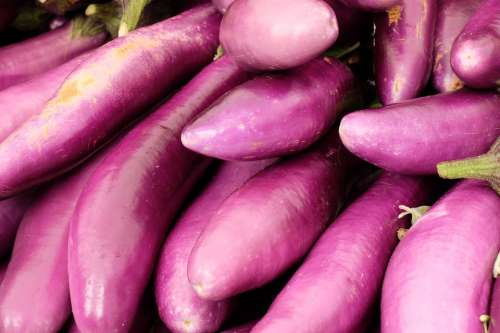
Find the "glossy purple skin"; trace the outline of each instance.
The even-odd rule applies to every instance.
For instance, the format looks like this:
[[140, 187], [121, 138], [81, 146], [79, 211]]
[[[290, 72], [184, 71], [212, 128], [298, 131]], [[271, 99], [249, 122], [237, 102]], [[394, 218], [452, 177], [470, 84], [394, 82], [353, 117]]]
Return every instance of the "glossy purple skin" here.
[[488, 333], [499, 333], [500, 331], [500, 285], [498, 277], [495, 282], [492, 290], [491, 303], [491, 307], [489, 313], [491, 318], [490, 323], [490, 332]]
[[480, 315], [488, 313], [488, 304], [490, 288], [492, 280], [492, 267], [500, 246], [500, 204], [498, 196], [485, 182], [465, 181], [456, 186], [441, 198], [410, 230], [394, 252], [385, 275], [382, 294], [382, 333], [460, 332], [477, 333], [483, 332], [482, 324], [479, 320]]
[[269, 70], [286, 69], [302, 65], [318, 56], [336, 41], [338, 34], [338, 26], [335, 14], [329, 5], [321, 0], [296, 0], [292, 2], [288, 0], [239, 0], [231, 5], [224, 16], [221, 26], [220, 40], [225, 52], [231, 56], [241, 67], [251, 70]]
[[252, 160], [280, 156], [305, 149], [313, 143], [329, 129], [339, 114], [352, 107], [356, 91], [355, 79], [350, 69], [335, 58], [319, 58], [285, 73], [262, 75], [235, 88], [221, 98], [184, 130], [181, 138], [185, 147], [205, 155], [227, 160]]
[[229, 7], [234, 1], [235, 0], [212, 0], [213, 5], [222, 13], [225, 13], [226, 11]]
[[73, 175], [53, 185], [36, 200], [26, 213], [19, 227], [16, 238], [14, 248], [3, 283], [0, 286], [0, 331], [7, 333], [32, 333], [56, 332], [63, 326], [70, 314], [70, 303], [67, 267], [67, 255], [68, 233], [71, 219], [82, 189], [99, 162], [99, 158], [91, 161]]
[[12, 198], [0, 201], [0, 258], [2, 258], [9, 253], [13, 245], [19, 225], [26, 211], [33, 201], [33, 194], [22, 194]]
[[388, 171], [406, 174], [436, 174], [436, 163], [479, 155], [486, 152], [500, 134], [500, 98], [499, 94], [462, 91], [457, 92], [442, 94], [420, 98], [392, 105], [379, 109], [363, 110], [348, 114], [341, 121], [339, 132], [344, 145], [353, 153], [359, 157]]
[[339, 0], [347, 6], [354, 8], [357, 8], [362, 10], [371, 11], [381, 11], [386, 10], [398, 4], [401, 0]]
[[69, 275], [73, 314], [78, 325], [85, 332], [126, 332], [130, 325], [159, 253], [166, 230], [185, 197], [209, 162], [207, 159], [184, 148], [180, 141], [181, 130], [189, 121], [222, 94], [247, 78], [247, 74], [237, 67], [231, 59], [224, 57], [209, 65], [166, 103], [131, 130], [112, 150], [93, 175], [82, 195], [71, 226], [69, 246]]
[[92, 53], [90, 57], [69, 75], [53, 98], [48, 102], [40, 114], [31, 118], [9, 136], [0, 146], [0, 160], [4, 161], [0, 166], [0, 198], [9, 196], [21, 190], [52, 178], [76, 165], [113, 136], [126, 124], [146, 110], [148, 106], [165, 95], [166, 91], [184, 78], [212, 60], [218, 42], [217, 38], [220, 19], [220, 15], [212, 5], [203, 5], [161, 22], [134, 31], [122, 38], [117, 38]]
[[224, 162], [206, 188], [190, 205], [177, 222], [164, 244], [156, 270], [155, 293], [160, 316], [168, 328], [175, 333], [201, 333], [217, 331], [229, 314], [230, 300], [215, 302], [200, 299], [192, 288], [187, 276], [187, 268], [189, 256], [196, 241], [211, 217], [226, 197], [243, 185], [252, 176], [274, 162], [274, 160], [264, 160], [252, 162]]
[[233, 328], [222, 331], [219, 333], [250, 333], [253, 327], [255, 326], [256, 322], [249, 322], [251, 323], [243, 324], [241, 325]]
[[252, 333], [304, 332], [327, 332], [331, 333], [362, 332], [368, 321], [367, 317], [377, 297], [382, 284], [385, 269], [393, 250], [397, 244], [397, 230], [406, 225], [406, 221], [397, 218], [401, 210], [397, 207], [402, 204], [413, 207], [428, 203], [426, 201], [430, 187], [421, 179], [385, 173], [359, 198], [348, 207], [323, 234], [301, 266], [275, 300], [268, 312], [252, 331]]
[[484, 0], [455, 41], [451, 53], [451, 64], [454, 71], [465, 83], [468, 86], [476, 88], [488, 88], [500, 86], [500, 59], [498, 55], [500, 54], [500, 0]]
[[375, 78], [378, 96], [383, 105], [399, 102], [417, 97], [428, 81], [431, 72], [435, 25], [437, 14], [437, 0], [402, 0], [400, 5], [395, 6], [383, 13], [378, 14], [375, 20], [376, 27], [375, 42]]
[[54, 94], [63, 82], [65, 78], [90, 55], [86, 53], [75, 58], [60, 66], [39, 75], [30, 80], [10, 87], [0, 91], [0, 104], [2, 108], [0, 115], [0, 142], [10, 135], [16, 129], [32, 116], [38, 113], [42, 110], [46, 103]]
[[72, 38], [71, 35], [72, 24], [68, 24], [60, 28], [42, 34], [27, 40], [0, 48], [0, 90], [4, 89], [8, 87], [28, 80], [36, 75], [44, 72], [58, 66], [87, 51], [95, 48], [104, 43], [107, 38], [105, 32], [92, 37], [84, 37]]
[[330, 219], [337, 211], [343, 198], [344, 190], [344, 151], [340, 149], [337, 141], [333, 140], [331, 151], [327, 154], [321, 151], [315, 150], [276, 164], [260, 172], [227, 198], [210, 220], [193, 249], [189, 259], [188, 276], [193, 287], [201, 298], [213, 300], [221, 300], [261, 286], [274, 279], [296, 262], [301, 259], [326, 226]]
[[434, 47], [433, 84], [436, 89], [441, 92], [448, 92], [457, 90], [462, 88], [464, 84], [455, 74], [451, 66], [451, 62], [450, 58], [451, 50], [454, 41], [470, 18], [481, 4], [481, 0], [440, 0], [438, 3], [438, 11], [435, 36]]

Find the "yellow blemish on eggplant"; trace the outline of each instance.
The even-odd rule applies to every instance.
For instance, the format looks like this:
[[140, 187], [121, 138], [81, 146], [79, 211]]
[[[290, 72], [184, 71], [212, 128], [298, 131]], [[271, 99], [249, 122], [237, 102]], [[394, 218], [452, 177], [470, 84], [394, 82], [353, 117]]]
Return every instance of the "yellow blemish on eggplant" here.
[[182, 321], [184, 327], [187, 329], [189, 329], [191, 327], [192, 323], [192, 321], [187, 319], [185, 319], [184, 321], [183, 319], [183, 323]]
[[456, 78], [452, 81], [452, 83], [450, 87], [450, 91], [455, 91], [460, 89], [464, 87], [464, 84], [460, 79]]
[[393, 91], [396, 93], [399, 93], [401, 90], [402, 81], [400, 77], [396, 77], [394, 81], [393, 87]]
[[62, 85], [57, 94], [49, 103], [52, 104], [58, 104], [62, 103], [64, 104], [69, 102], [76, 97], [80, 95], [80, 92], [89, 86], [93, 84], [96, 80], [92, 75], [86, 74], [81, 74], [67, 81]]
[[402, 9], [403, 9], [401, 5], [396, 5], [387, 10], [387, 11], [389, 22], [389, 26], [397, 24], [400, 20], [402, 15]]
[[143, 36], [139, 36], [138, 38], [131, 38], [125, 43], [114, 49], [114, 56], [122, 60], [126, 58], [135, 50], [153, 50], [159, 47], [159, 41], [157, 41], [153, 38], [147, 38]]

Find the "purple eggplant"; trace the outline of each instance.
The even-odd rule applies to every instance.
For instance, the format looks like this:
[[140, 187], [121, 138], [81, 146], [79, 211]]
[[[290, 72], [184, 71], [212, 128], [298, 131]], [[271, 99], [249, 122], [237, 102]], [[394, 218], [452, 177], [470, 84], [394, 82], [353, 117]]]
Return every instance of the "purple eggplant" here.
[[188, 193], [210, 161], [184, 148], [180, 140], [181, 130], [189, 121], [221, 95], [247, 78], [247, 74], [237, 67], [231, 59], [224, 57], [208, 66], [166, 103], [127, 133], [110, 152], [91, 178], [81, 197], [71, 226], [69, 242], [69, 277], [73, 313], [77, 324], [83, 332], [127, 332], [153, 268], [168, 226]]
[[64, 324], [70, 314], [70, 303], [67, 267], [67, 256], [68, 234], [71, 218], [83, 187], [99, 162], [100, 158], [91, 161], [75, 174], [57, 182], [39, 196], [24, 216], [18, 230], [12, 255], [2, 284], [0, 288], [0, 331], [5, 333], [44, 332], [57, 332]]
[[0, 201], [0, 259], [6, 256], [10, 251], [14, 242], [19, 225], [26, 211], [32, 203], [34, 197], [32, 193], [28, 193], [24, 194], [21, 194], [15, 197], [5, 200]]
[[28, 119], [42, 110], [46, 103], [54, 94], [67, 76], [89, 56], [89, 52], [75, 58], [60, 66], [41, 74], [26, 82], [21, 83], [0, 91], [0, 104], [4, 110], [0, 114], [0, 142], [9, 136], [13, 131], [24, 123]]
[[499, 56], [500, 52], [500, 0], [484, 0], [454, 42], [451, 52], [451, 65], [456, 74], [464, 81], [467, 86], [478, 88], [491, 88], [496, 86], [500, 87], [500, 60]]
[[290, 159], [282, 161], [260, 172], [227, 198], [212, 217], [196, 243], [189, 258], [188, 275], [190, 282], [200, 297], [212, 300], [221, 300], [261, 286], [273, 280], [303, 257], [337, 211], [344, 197], [348, 156], [341, 146], [338, 139], [330, 134], [322, 144], [308, 152]]
[[400, 4], [393, 6], [384, 13], [377, 14], [376, 23], [375, 50], [375, 74], [378, 96], [383, 105], [404, 101], [416, 97], [424, 87], [429, 79], [432, 67], [432, 59], [435, 25], [437, 13], [437, 0], [402, 0]]
[[438, 3], [438, 11], [435, 36], [434, 49], [433, 85], [439, 92], [448, 92], [457, 90], [462, 88], [464, 84], [455, 74], [451, 66], [451, 50], [453, 43], [467, 22], [481, 3], [481, 0], [440, 0]]
[[392, 105], [379, 109], [371, 109], [359, 111], [347, 115], [341, 120], [340, 133], [342, 141], [351, 152], [369, 162], [389, 171], [407, 174], [436, 174], [436, 164], [443, 161], [458, 159], [485, 153], [500, 134], [500, 95], [493, 93], [460, 91], [424, 97]]
[[317, 242], [304, 262], [271, 306], [268, 312], [252, 331], [254, 333], [295, 332], [327, 332], [331, 333], [362, 332], [369, 322], [370, 311], [378, 296], [382, 283], [385, 269], [393, 250], [398, 242], [396, 235], [398, 229], [405, 226], [405, 221], [399, 218], [399, 205], [417, 206], [427, 202], [431, 186], [424, 180], [385, 172], [368, 191], [355, 201], [338, 217]]
[[359, 98], [357, 86], [353, 75], [349, 68], [336, 59], [330, 58], [318, 58], [307, 64], [283, 73], [260, 76], [237, 87], [221, 98], [182, 132], [182, 142], [186, 147], [202, 154], [228, 160], [252, 160], [280, 156], [305, 149], [313, 143], [329, 129], [338, 115], [356, 105], [355, 101]]
[[230, 301], [215, 302], [204, 300], [198, 297], [192, 288], [187, 276], [187, 268], [189, 256], [196, 241], [211, 217], [226, 197], [239, 188], [247, 180], [264, 168], [271, 164], [275, 160], [263, 160], [252, 162], [227, 162], [223, 163], [208, 185], [183, 214], [169, 235], [163, 247], [156, 271], [155, 294], [160, 316], [168, 328], [175, 333], [189, 332], [194, 333], [213, 332], [217, 330], [229, 314]]
[[292, 2], [285, 0], [240, 0], [233, 3], [225, 14], [221, 25], [220, 40], [225, 51], [243, 68], [251, 70], [267, 70], [286, 69], [304, 64], [318, 56], [330, 46], [338, 38], [338, 28], [336, 16], [331, 7], [322, 0], [296, 0]]
[[60, 65], [77, 56], [102, 44], [106, 39], [106, 34], [103, 32], [99, 32], [95, 35], [86, 37], [82, 36], [77, 37], [72, 35], [73, 30], [77, 20], [62, 27], [42, 34], [27, 40], [0, 48], [0, 90], [8, 87], [28, 80], [36, 75], [44, 72]]
[[156, 24], [133, 31], [123, 38], [117, 38], [100, 48], [68, 76], [54, 96], [37, 116], [31, 118], [0, 144], [0, 198], [10, 196], [24, 189], [52, 178], [73, 167], [90, 155], [148, 107], [162, 97], [172, 87], [210, 61], [216, 49], [220, 15], [212, 5], [203, 5]]
[[483, 333], [483, 328], [479, 317], [487, 313], [492, 275], [492, 268], [500, 246], [500, 202], [498, 196], [485, 182], [468, 180], [460, 183], [443, 196], [409, 231], [394, 252], [385, 275], [382, 294], [382, 333], [429, 333], [454, 332]]

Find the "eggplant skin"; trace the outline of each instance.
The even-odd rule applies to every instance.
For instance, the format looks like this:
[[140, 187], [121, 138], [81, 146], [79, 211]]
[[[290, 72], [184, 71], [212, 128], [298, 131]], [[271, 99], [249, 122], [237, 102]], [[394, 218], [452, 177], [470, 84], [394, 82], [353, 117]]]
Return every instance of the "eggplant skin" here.
[[16, 237], [15, 244], [3, 282], [0, 286], [0, 332], [56, 332], [62, 327], [70, 314], [70, 302], [67, 266], [67, 255], [68, 233], [72, 216], [81, 192], [89, 177], [102, 159], [101, 154], [73, 173], [57, 181], [38, 196], [25, 214], [20, 224]]
[[392, 104], [417, 97], [426, 84], [431, 74], [435, 27], [437, 12], [437, 0], [402, 0], [400, 4], [394, 6], [382, 13], [378, 13], [375, 18], [376, 31], [375, 38], [375, 78], [378, 97], [383, 105]]
[[457, 91], [455, 92], [423, 97], [387, 106], [382, 108], [357, 111], [344, 116], [341, 122], [339, 132], [344, 145], [355, 155], [388, 171], [412, 175], [437, 174], [436, 166], [439, 162], [464, 158], [479, 155], [486, 152], [500, 134], [500, 95], [490, 92]]
[[1, 47], [0, 50], [0, 90], [26, 81], [53, 68], [57, 67], [81, 54], [94, 49], [103, 44], [107, 39], [106, 33], [100, 33], [94, 36], [84, 37], [71, 37], [72, 23], [68, 23], [61, 27], [20, 42]]
[[[498, 195], [489, 186], [486, 182], [466, 180], [459, 183], [446, 194], [411, 228], [397, 248], [390, 260], [384, 280], [382, 295], [382, 333], [461, 332], [479, 333], [483, 332], [482, 324], [479, 320], [480, 315], [487, 314], [492, 278], [492, 268], [500, 246], [500, 207]], [[460, 273], [456, 274], [459, 266]]]
[[182, 203], [211, 161], [184, 148], [180, 141], [180, 131], [195, 115], [207, 107], [221, 95], [247, 78], [247, 74], [234, 64], [230, 58], [224, 57], [207, 66], [165, 103], [126, 134], [109, 153], [91, 177], [80, 198], [70, 229], [68, 267], [73, 315], [78, 326], [85, 332], [105, 333], [112, 332], [128, 332], [153, 269], [168, 227], [178, 212]]
[[467, 86], [475, 88], [492, 88], [500, 85], [500, 42], [500, 0], [484, 0], [471, 18], [455, 41], [451, 53], [451, 65], [457, 76], [461, 78]]
[[225, 14], [221, 24], [220, 41], [225, 51], [244, 69], [258, 71], [286, 69], [302, 65], [318, 56], [336, 41], [339, 33], [336, 15], [330, 6], [322, 0], [296, 0], [292, 2], [285, 0], [241, 0], [232, 4]]
[[334, 58], [318, 58], [306, 64], [283, 73], [270, 74], [258, 77], [242, 84], [223, 96], [193, 122], [184, 129], [181, 138], [184, 145], [188, 148], [205, 155], [227, 160], [256, 160], [282, 156], [303, 150], [312, 144], [328, 131], [338, 116], [346, 111], [354, 108], [355, 100], [360, 99], [358, 87], [353, 74], [347, 66]]
[[261, 286], [273, 280], [303, 257], [336, 213], [345, 194], [346, 168], [345, 157], [349, 155], [341, 147], [336, 130], [332, 131], [338, 138], [328, 141], [326, 152], [316, 148], [302, 154], [275, 164], [257, 174], [227, 198], [212, 217], [192, 250], [188, 265], [188, 277], [193, 287], [201, 298], [212, 300], [221, 300]]
[[412, 207], [426, 204], [432, 188], [431, 184], [427, 179], [384, 173], [369, 189], [343, 211], [333, 222], [316, 243], [304, 262], [274, 301], [267, 313], [251, 332], [258, 333], [291, 332], [327, 332], [331, 333], [362, 332], [369, 322], [370, 311], [377, 298], [381, 287], [386, 266], [392, 253], [398, 242], [396, 235], [398, 229], [406, 226], [407, 221], [398, 218], [400, 211], [397, 205], [404, 204]]
[[209, 4], [196, 7], [176, 16], [147, 27], [135, 30], [124, 37], [115, 39], [98, 49], [69, 75], [40, 113], [25, 122], [0, 144], [0, 160], [7, 162], [0, 164], [0, 198], [7, 197], [54, 178], [76, 166], [101, 147], [121, 130], [161, 98], [171, 88], [199, 70], [212, 60], [218, 44], [218, 37], [221, 15], [215, 8]]
[[436, 27], [434, 53], [433, 80], [433, 84], [436, 89], [441, 92], [449, 92], [461, 89], [464, 85], [463, 81], [458, 78], [451, 66], [451, 50], [455, 40], [481, 3], [481, 0], [442, 0], [438, 2], [438, 14]]
[[239, 188], [251, 177], [274, 162], [274, 158], [260, 161], [244, 162], [223, 162], [217, 170], [206, 187], [189, 206], [179, 219], [165, 241], [156, 270], [155, 291], [159, 314], [166, 326], [173, 332], [213, 332], [218, 330], [223, 322], [229, 315], [232, 305], [232, 300], [223, 300], [219, 302], [208, 301], [199, 298], [191, 286], [187, 277], [187, 268], [189, 256], [194, 245], [211, 217], [227, 196]]
[[2, 105], [3, 111], [0, 115], [0, 142], [9, 136], [12, 132], [23, 124], [28, 119], [42, 110], [46, 103], [53, 95], [64, 81], [67, 76], [89, 56], [88, 52], [69, 61], [62, 65], [41, 74], [28, 81], [15, 85], [0, 91], [0, 105]]

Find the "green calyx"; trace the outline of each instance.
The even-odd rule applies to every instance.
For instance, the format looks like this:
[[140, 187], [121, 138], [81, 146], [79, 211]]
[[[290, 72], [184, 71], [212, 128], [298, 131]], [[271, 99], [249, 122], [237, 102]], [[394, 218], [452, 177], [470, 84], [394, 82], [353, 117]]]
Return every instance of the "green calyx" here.
[[356, 42], [356, 43], [349, 45], [335, 45], [324, 53], [324, 56], [329, 57], [334, 57], [338, 59], [340, 59], [350, 54], [356, 50], [361, 46], [361, 42]]
[[[398, 215], [399, 219], [403, 218], [408, 215], [412, 216], [411, 217], [411, 225], [413, 226], [417, 224], [417, 223], [420, 219], [431, 207], [432, 206], [421, 206], [413, 208], [404, 205], [400, 205], [397, 207], [403, 211]], [[404, 228], [400, 228], [397, 232], [397, 236], [399, 240], [401, 240], [405, 237], [409, 230], [409, 229]]]
[[131, 31], [136, 29], [138, 26], [145, 7], [150, 3], [150, 0], [129, 0], [126, 4], [124, 8], [123, 12], [119, 26], [118, 32], [118, 36], [123, 36], [127, 34]]
[[214, 61], [220, 58], [224, 55], [224, 50], [222, 46], [223, 45], [219, 45], [214, 56]]
[[440, 177], [447, 179], [458, 179], [463, 178], [483, 180], [488, 181], [494, 190], [500, 195], [500, 136], [493, 145], [488, 153], [475, 157], [468, 158], [461, 160], [442, 162], [437, 165], [437, 170]]
[[106, 3], [101, 3], [91, 4], [86, 8], [85, 15], [91, 17], [105, 25], [106, 29], [110, 34], [113, 38], [117, 37], [121, 21], [122, 13], [122, 7], [118, 3], [114, 2], [110, 2]]
[[72, 38], [91, 37], [103, 32], [104, 28], [103, 24], [94, 18], [90, 17], [80, 16], [76, 16], [72, 21], [72, 25], [71, 36]]

